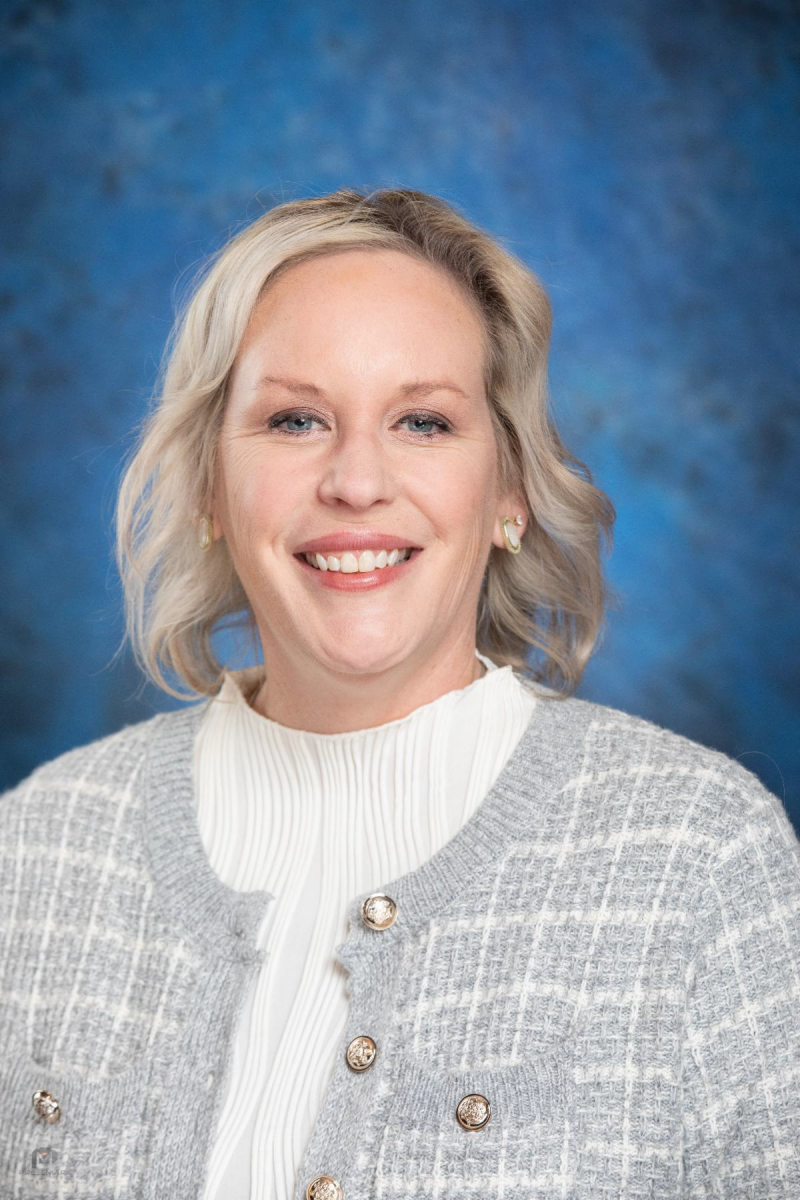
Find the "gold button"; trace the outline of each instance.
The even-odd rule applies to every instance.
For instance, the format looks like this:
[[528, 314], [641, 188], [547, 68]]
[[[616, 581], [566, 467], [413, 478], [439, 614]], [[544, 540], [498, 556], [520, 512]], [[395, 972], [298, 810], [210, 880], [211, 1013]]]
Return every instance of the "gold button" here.
[[393, 924], [397, 915], [397, 906], [392, 898], [385, 894], [377, 893], [366, 898], [362, 906], [362, 919], [371, 928], [377, 930], [385, 930]]
[[59, 1103], [56, 1099], [49, 1091], [39, 1090], [33, 1094], [33, 1106], [36, 1113], [48, 1123], [55, 1123], [59, 1121], [61, 1116], [61, 1108]]
[[353, 1039], [349, 1044], [346, 1051], [346, 1060], [351, 1069], [358, 1072], [368, 1069], [376, 1059], [377, 1047], [373, 1039], [367, 1035], [361, 1035]]
[[460, 1101], [456, 1109], [456, 1119], [461, 1127], [469, 1131], [475, 1131], [484, 1127], [489, 1121], [491, 1114], [489, 1100], [481, 1094], [469, 1094]]
[[344, 1190], [335, 1178], [325, 1175], [320, 1175], [311, 1180], [306, 1189], [306, 1200], [342, 1200]]

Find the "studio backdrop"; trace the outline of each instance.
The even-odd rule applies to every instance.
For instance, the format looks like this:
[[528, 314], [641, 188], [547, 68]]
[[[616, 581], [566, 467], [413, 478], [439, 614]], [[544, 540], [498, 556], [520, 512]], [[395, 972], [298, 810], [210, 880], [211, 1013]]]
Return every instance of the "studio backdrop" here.
[[[19, 0], [3, 8], [0, 83], [3, 146], [1, 327], [2, 737], [0, 788], [12, 786], [41, 761], [178, 703], [144, 685], [128, 653], [114, 656], [122, 633], [121, 592], [113, 561], [113, 505], [122, 461], [145, 409], [176, 301], [207, 254], [275, 202], [349, 186], [410, 186], [441, 195], [505, 243], [540, 276], [555, 308], [550, 380], [553, 415], [566, 441], [610, 496], [618, 513], [608, 575], [620, 598], [578, 694], [636, 713], [736, 757], [778, 795], [800, 827], [800, 420], [797, 342], [799, 284], [798, 14], [791, 3], [689, 2], [466, 0], [390, 5], [358, 0], [275, 4], [99, 3], [88, 0]], [[222, 633], [221, 647], [233, 667], [249, 662], [233, 635]]]

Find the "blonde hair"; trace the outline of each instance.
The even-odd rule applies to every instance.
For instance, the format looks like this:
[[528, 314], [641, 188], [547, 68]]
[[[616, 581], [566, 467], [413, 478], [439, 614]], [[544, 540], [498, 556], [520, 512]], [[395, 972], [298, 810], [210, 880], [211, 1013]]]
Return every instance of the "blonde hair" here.
[[[265, 288], [295, 263], [336, 250], [379, 248], [404, 251], [448, 272], [479, 308], [485, 327], [485, 386], [498, 452], [499, 488], [521, 493], [530, 516], [518, 555], [492, 546], [481, 589], [476, 624], [476, 648], [502, 666], [510, 664], [523, 678], [546, 685], [563, 698], [574, 693], [604, 628], [606, 608], [617, 601], [602, 573], [600, 532], [611, 546], [616, 511], [606, 494], [593, 484], [590, 470], [564, 446], [548, 412], [547, 361], [553, 313], [545, 290], [528, 266], [442, 199], [413, 189], [390, 188], [365, 193], [346, 186], [326, 195], [277, 204], [239, 232], [205, 261], [177, 314], [162, 357], [149, 411], [142, 420], [120, 483], [116, 509], [116, 555], [127, 617], [120, 652], [127, 639], [144, 676], [179, 700], [217, 693], [224, 670], [211, 645], [215, 629], [244, 626], [258, 647], [255, 617], [222, 538], [205, 555], [198, 546], [197, 524], [212, 493], [217, 439], [224, 411], [227, 385], [249, 318]], [[170, 669], [191, 689], [188, 696], [169, 685], [163, 669]], [[540, 651], [542, 661], [530, 663], [529, 651]]]

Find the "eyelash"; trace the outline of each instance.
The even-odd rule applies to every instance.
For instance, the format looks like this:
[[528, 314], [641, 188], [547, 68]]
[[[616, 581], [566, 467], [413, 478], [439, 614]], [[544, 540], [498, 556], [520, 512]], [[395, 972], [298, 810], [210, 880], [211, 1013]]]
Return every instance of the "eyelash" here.
[[[439, 433], [415, 434], [419, 438], [426, 440], [434, 440], [452, 431], [449, 423], [429, 413], [421, 411], [408, 414], [399, 420], [406, 420], [415, 418], [421, 419], [427, 424], [433, 424], [439, 427]], [[282, 422], [297, 417], [315, 420], [321, 419], [314, 414], [303, 410], [291, 410], [270, 419], [267, 426], [271, 429], [278, 428]], [[295, 431], [283, 430], [283, 432], [288, 433], [293, 437], [302, 437], [314, 431], [309, 430]]]

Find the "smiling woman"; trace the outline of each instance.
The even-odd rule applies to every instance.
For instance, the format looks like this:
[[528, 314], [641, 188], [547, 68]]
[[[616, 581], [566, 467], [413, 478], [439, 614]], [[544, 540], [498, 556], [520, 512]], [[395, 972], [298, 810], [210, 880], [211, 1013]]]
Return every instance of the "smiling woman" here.
[[[565, 696], [573, 693], [602, 634], [607, 609], [614, 601], [601, 565], [602, 539], [611, 540], [614, 506], [563, 444], [547, 410], [547, 360], [552, 310], [541, 284], [525, 265], [440, 199], [402, 188], [365, 195], [345, 187], [329, 196], [278, 205], [231, 240], [208, 265], [178, 319], [162, 366], [158, 396], [124, 476], [118, 502], [118, 561], [127, 596], [127, 637], [144, 672], [168, 693], [184, 698], [166, 679], [167, 667], [196, 694], [216, 695], [224, 672], [211, 647], [211, 634], [223, 618], [242, 623], [270, 667], [256, 707], [282, 721], [329, 731], [392, 718], [473, 677], [473, 647]], [[346, 538], [366, 531], [425, 549], [424, 563], [389, 590], [376, 577], [319, 588], [316, 576], [292, 569], [291, 555], [334, 533], [343, 552]], [[196, 529], [211, 550], [199, 574], [191, 549]], [[505, 533], [515, 518], [521, 553], [509, 556]]]
[[[551, 319], [546, 293], [526, 266], [442, 200], [410, 189], [343, 190], [278, 206], [233, 238], [211, 262], [174, 327], [156, 397], [120, 484], [117, 535], [130, 641], [143, 672], [174, 697], [167, 670], [188, 686], [191, 705], [137, 723], [43, 765], [0, 803], [0, 1142], [0, 1194], [31, 1199], [43, 1194], [36, 1173], [54, 1149], [66, 1194], [125, 1200], [274, 1200], [547, 1197], [800, 1196], [796, 1130], [800, 1124], [800, 847], [780, 801], [734, 760], [646, 720], [575, 696], [611, 601], [600, 559], [614, 506], [563, 444], [548, 414], [546, 375]], [[256, 663], [235, 671], [218, 662], [210, 636], [225, 618], [239, 618], [253, 635]]]

